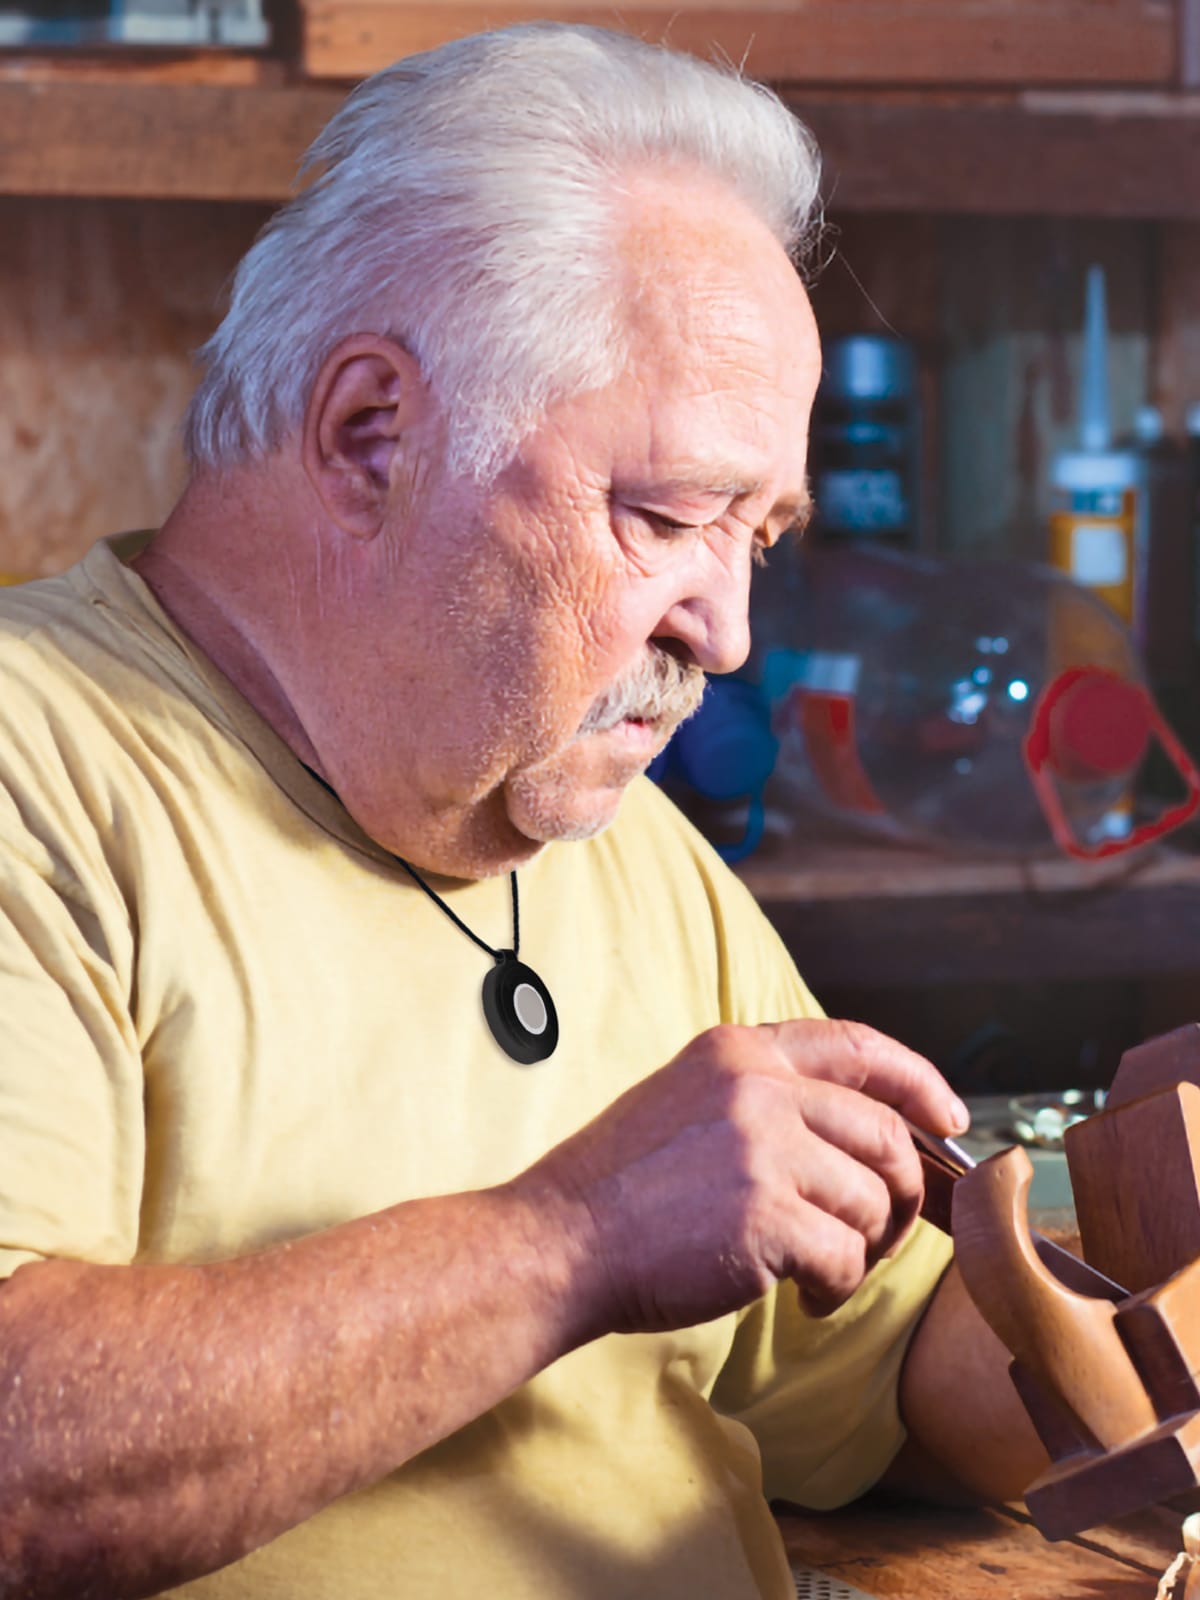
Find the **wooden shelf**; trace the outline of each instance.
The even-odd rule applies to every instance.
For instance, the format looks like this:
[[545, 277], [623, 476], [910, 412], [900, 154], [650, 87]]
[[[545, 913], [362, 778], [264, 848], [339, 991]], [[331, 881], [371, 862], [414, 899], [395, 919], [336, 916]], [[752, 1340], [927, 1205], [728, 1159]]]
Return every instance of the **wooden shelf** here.
[[289, 194], [300, 154], [345, 97], [343, 90], [309, 87], [242, 87], [213, 84], [114, 81], [0, 81], [0, 193], [278, 202]]
[[584, 0], [354, 0], [302, 0], [302, 62], [313, 76], [360, 77], [406, 55], [478, 30], [547, 17], [622, 29], [652, 40], [667, 38], [674, 47], [739, 62], [751, 76], [823, 84], [1003, 84], [1019, 86], [1041, 83], [1171, 84], [1176, 78], [1180, 18], [1174, 0], [878, 0], [712, 0], [682, 8], [672, 0], [637, 0], [621, 7]]
[[944, 984], [1149, 978], [1200, 973], [1200, 858], [1164, 848], [1093, 866], [1061, 858], [1034, 862], [958, 858], [883, 846], [815, 844], [783, 854], [750, 859], [738, 871], [783, 937], [807, 981], [815, 986], [918, 987]]
[[788, 88], [784, 97], [812, 128], [822, 149], [831, 211], [1050, 215], [1177, 220], [1200, 219], [1200, 95], [1032, 91], [1006, 100], [983, 96], [833, 96]]
[[[807, 94], [792, 87], [786, 97], [812, 127], [823, 149], [831, 212], [914, 212], [1083, 215], [1200, 220], [1200, 97], [1132, 94], [988, 95]], [[277, 202], [289, 195], [300, 154], [344, 98], [343, 88], [307, 85], [166, 82], [93, 77], [7, 79], [0, 75], [0, 193]]]

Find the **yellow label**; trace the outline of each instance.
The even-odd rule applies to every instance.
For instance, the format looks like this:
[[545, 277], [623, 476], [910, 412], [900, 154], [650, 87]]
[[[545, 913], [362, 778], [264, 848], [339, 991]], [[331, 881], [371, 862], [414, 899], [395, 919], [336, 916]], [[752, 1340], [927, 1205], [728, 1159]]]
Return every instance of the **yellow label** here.
[[1053, 514], [1050, 521], [1049, 563], [1089, 589], [1108, 604], [1127, 625], [1133, 622], [1135, 572], [1133, 495], [1124, 496], [1128, 509], [1119, 517], [1099, 516], [1092, 512], [1062, 511]]

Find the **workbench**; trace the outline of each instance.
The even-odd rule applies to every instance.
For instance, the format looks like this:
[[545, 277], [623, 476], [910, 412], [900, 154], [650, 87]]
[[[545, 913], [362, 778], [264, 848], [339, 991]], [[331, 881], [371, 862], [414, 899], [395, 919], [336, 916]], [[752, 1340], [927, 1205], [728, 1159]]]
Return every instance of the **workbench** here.
[[[868, 1500], [832, 1514], [780, 1512], [777, 1519], [797, 1578], [797, 1594], [812, 1600], [851, 1600], [843, 1585], [879, 1600], [1108, 1600], [1154, 1600], [1158, 1580], [1179, 1549], [1182, 1513], [1158, 1507], [1066, 1541], [1047, 1543], [1019, 1505], [959, 1511]], [[811, 1576], [812, 1569], [833, 1582]]]
[[1165, 845], [1095, 864], [1056, 856], [1030, 861], [945, 854], [893, 845], [826, 840], [811, 834], [749, 857], [736, 869], [783, 937], [807, 982], [819, 992], [827, 986], [929, 986], [951, 983], [1136, 979], [1200, 973], [1200, 856]]

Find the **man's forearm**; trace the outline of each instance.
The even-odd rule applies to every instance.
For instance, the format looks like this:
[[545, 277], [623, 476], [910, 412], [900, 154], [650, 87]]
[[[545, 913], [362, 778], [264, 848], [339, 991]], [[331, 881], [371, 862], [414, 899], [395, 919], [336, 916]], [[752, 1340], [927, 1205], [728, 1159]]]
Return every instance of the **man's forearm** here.
[[528, 1377], [599, 1330], [587, 1324], [596, 1306], [560, 1215], [544, 1218], [527, 1185], [407, 1204], [238, 1261], [191, 1267], [106, 1267], [63, 1261], [26, 1265], [0, 1288], [0, 1598], [140, 1597], [224, 1565], [280, 1533], [343, 1493], [376, 1479], [489, 1408]]
[[939, 1499], [1001, 1501], [1019, 1498], [1049, 1462], [1008, 1375], [1010, 1355], [976, 1310], [955, 1267], [949, 1268], [912, 1341], [901, 1377], [900, 1406], [910, 1439], [886, 1476], [888, 1485]]

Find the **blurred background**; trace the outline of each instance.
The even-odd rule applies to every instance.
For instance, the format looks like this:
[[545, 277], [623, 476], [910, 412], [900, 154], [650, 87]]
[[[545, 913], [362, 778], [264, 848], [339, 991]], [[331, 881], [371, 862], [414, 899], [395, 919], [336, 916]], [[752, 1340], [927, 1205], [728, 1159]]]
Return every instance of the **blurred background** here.
[[[997, 1096], [1106, 1082], [1128, 1044], [1200, 1016], [1200, 862], [1191, 818], [1143, 847], [1134, 835], [1188, 799], [1188, 777], [1148, 721], [1135, 757], [1107, 768], [1114, 701], [1101, 704], [1085, 777], [1111, 779], [1100, 828], [1078, 856], [1053, 831], [1005, 845], [993, 821], [1028, 776], [1026, 740], [1046, 674], [1047, 604], [1027, 564], [1053, 561], [1063, 580], [1090, 583], [1120, 634], [1104, 670], [1145, 689], [1194, 761], [1200, 692], [1196, 485], [1200, 480], [1200, 0], [775, 0], [770, 4], [491, 5], [439, 0], [0, 0], [0, 572], [13, 581], [61, 571], [100, 537], [157, 523], [183, 481], [177, 426], [193, 382], [191, 353], [216, 325], [225, 281], [271, 208], [288, 195], [300, 153], [355, 80], [399, 56], [478, 27], [539, 15], [593, 21], [738, 62], [776, 87], [816, 133], [824, 154], [827, 227], [810, 265], [814, 304], [830, 352], [811, 466], [819, 504], [813, 550], [939, 564], [998, 562], [1016, 578], [982, 578], [994, 613], [970, 635], [1012, 666], [1022, 628], [1041, 628], [1018, 677], [1004, 673], [1011, 773], [981, 763], [1003, 734], [978, 657], [938, 669], [957, 698], [940, 723], [974, 739], [951, 751], [958, 777], [912, 829], [868, 746], [858, 749], [875, 808], [898, 826], [863, 830], [770, 775], [732, 776], [750, 735], [708, 747], [719, 793], [705, 795], [679, 769], [659, 775], [731, 854], [750, 837], [756, 793], [763, 823], [736, 865], [781, 929], [827, 1008], [871, 1021], [929, 1052], [967, 1092]], [[768, 732], [750, 754], [768, 768], [816, 692], [812, 652], [787, 598], [789, 551], [758, 585], [759, 633], [746, 691], [765, 696]], [[884, 679], [894, 727], [896, 682], [931, 672], [929, 650], [886, 658], [858, 646], [891, 630], [847, 616], [848, 638], [821, 647], [860, 662], [859, 733], [867, 733], [867, 683]], [[766, 648], [804, 655], [776, 695], [766, 691]], [[921, 639], [947, 619], [937, 596], [911, 604]], [[1050, 805], [1081, 776], [1050, 751]], [[1087, 359], [1088, 281], [1105, 335]], [[1086, 427], [1103, 391], [1105, 437]], [[1029, 691], [1018, 727], [1013, 683]], [[962, 684], [982, 685], [976, 713]]]

